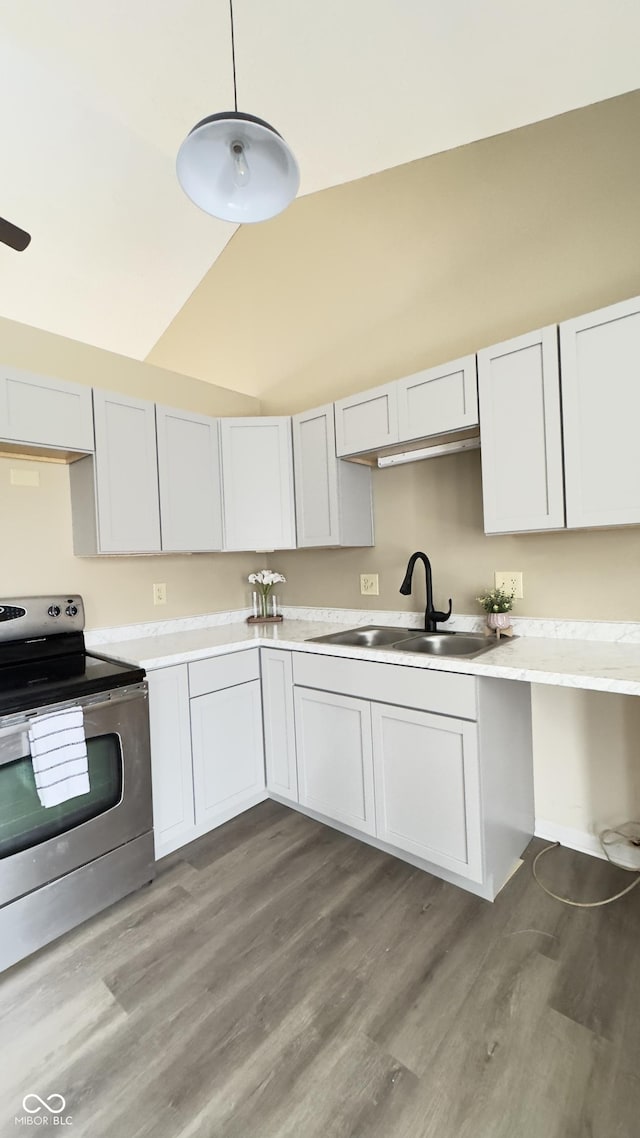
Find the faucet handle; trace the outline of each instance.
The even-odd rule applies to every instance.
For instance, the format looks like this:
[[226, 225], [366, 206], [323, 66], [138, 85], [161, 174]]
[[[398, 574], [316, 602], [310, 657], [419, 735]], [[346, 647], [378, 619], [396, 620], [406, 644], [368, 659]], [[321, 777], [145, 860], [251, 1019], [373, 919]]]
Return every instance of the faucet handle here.
[[447, 621], [452, 614], [452, 600], [450, 597], [448, 610], [447, 613], [433, 610], [430, 614], [433, 619], [438, 623], [442, 623]]

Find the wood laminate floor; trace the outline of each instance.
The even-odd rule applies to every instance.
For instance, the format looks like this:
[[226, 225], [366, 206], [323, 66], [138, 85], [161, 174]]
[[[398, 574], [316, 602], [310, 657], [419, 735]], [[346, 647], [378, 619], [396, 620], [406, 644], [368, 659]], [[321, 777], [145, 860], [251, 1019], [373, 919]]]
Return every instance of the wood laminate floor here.
[[[158, 880], [0, 977], [0, 1135], [18, 1134], [24, 1094], [64, 1094], [71, 1138], [500, 1138], [640, 1138], [640, 889], [605, 909], [574, 911], [546, 897], [530, 877], [530, 857], [543, 843], [532, 843], [525, 864], [492, 905], [272, 802], [268, 801], [162, 862]], [[595, 859], [560, 849], [543, 860], [539, 869], [554, 888], [590, 900], [628, 884], [630, 876]]]

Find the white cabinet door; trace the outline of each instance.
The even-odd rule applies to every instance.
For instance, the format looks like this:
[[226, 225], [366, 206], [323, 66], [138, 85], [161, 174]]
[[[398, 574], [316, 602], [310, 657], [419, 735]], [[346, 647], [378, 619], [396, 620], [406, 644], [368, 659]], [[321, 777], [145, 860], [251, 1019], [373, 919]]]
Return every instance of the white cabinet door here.
[[0, 371], [0, 438], [39, 446], [89, 452], [93, 451], [94, 441], [91, 388], [57, 379], [47, 378], [18, 369], [3, 367]]
[[233, 817], [266, 797], [264, 769], [260, 681], [256, 680], [191, 699], [191, 722], [196, 823], [211, 828]]
[[95, 457], [78, 460], [70, 468], [74, 522], [74, 549], [77, 554], [156, 552], [161, 550], [154, 404], [107, 392], [94, 390], [94, 413], [96, 444]]
[[332, 546], [373, 546], [373, 528], [371, 471], [368, 466], [343, 461], [336, 457], [336, 446], [333, 405], [329, 404], [292, 417], [297, 535], [299, 547]]
[[162, 549], [169, 551], [215, 551], [222, 549], [222, 500], [218, 432], [218, 420], [193, 413], [156, 405], [156, 413]]
[[428, 713], [373, 703], [372, 715], [377, 835], [379, 839], [474, 881], [482, 882], [481, 806], [476, 724]]
[[154, 830], [156, 858], [162, 857], [190, 839], [195, 824], [187, 665], [183, 664], [148, 672]]
[[290, 652], [271, 648], [261, 648], [262, 691], [266, 778], [267, 790], [297, 803], [298, 797], [293, 692], [293, 672]]
[[478, 422], [478, 409], [476, 363], [476, 355], [470, 355], [449, 363], [425, 370], [397, 381], [399, 441], [403, 442], [474, 427]]
[[339, 457], [375, 450], [398, 442], [398, 423], [397, 386], [394, 382], [341, 399], [335, 403], [336, 452]]
[[294, 688], [299, 798], [300, 803], [332, 819], [369, 834], [375, 834], [375, 829], [370, 707], [368, 701], [311, 689]]
[[640, 421], [640, 297], [566, 322], [560, 326], [567, 519], [568, 527], [609, 526], [640, 523], [640, 463], [638, 459], [638, 425]]
[[478, 352], [478, 379], [485, 534], [506, 533], [564, 528], [564, 504], [557, 329], [554, 325]]
[[270, 550], [294, 548], [296, 543], [291, 422], [289, 417], [248, 417], [221, 420], [224, 539], [224, 550]]

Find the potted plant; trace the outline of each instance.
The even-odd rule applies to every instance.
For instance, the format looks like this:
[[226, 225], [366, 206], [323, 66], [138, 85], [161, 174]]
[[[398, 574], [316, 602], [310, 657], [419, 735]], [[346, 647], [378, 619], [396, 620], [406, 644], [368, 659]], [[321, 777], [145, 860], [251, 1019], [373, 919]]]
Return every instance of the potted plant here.
[[497, 630], [498, 636], [503, 632], [511, 629], [511, 618], [510, 614], [513, 607], [514, 595], [501, 588], [486, 589], [477, 599], [487, 614], [487, 625], [489, 629]]

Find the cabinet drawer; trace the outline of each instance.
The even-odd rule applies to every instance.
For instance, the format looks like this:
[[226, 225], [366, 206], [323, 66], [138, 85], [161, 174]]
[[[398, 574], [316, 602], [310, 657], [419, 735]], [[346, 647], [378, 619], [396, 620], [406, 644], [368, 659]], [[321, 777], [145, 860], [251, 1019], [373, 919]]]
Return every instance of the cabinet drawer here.
[[365, 699], [399, 705], [472, 720], [476, 718], [476, 681], [473, 676], [414, 668], [406, 666], [301, 653], [293, 653], [294, 684], [360, 697]]
[[191, 698], [260, 678], [259, 655], [257, 648], [251, 650], [232, 653], [198, 661], [189, 664], [189, 688]]

